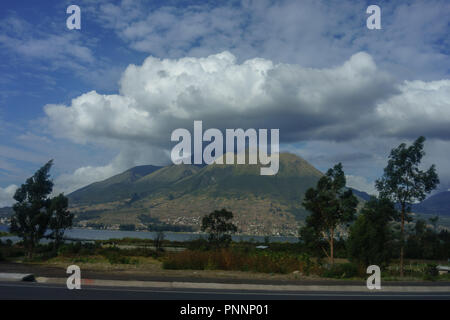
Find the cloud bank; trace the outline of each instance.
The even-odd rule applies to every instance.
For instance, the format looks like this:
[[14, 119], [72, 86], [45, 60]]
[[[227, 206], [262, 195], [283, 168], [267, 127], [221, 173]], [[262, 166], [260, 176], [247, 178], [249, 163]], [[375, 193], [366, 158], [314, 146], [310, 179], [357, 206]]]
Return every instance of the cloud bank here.
[[[92, 91], [73, 99], [70, 105], [50, 104], [45, 106], [46, 122], [55, 137], [65, 138], [79, 144], [94, 144], [119, 149], [119, 156], [106, 166], [80, 168], [71, 176], [65, 176], [65, 181], [74, 180], [78, 186], [89, 177], [92, 181], [138, 164], [167, 162], [171, 146], [170, 137], [172, 131], [177, 128], [186, 128], [192, 130], [193, 120], [202, 120], [205, 128], [280, 128], [280, 142], [286, 144], [308, 141], [333, 141], [337, 144], [350, 143], [364, 139], [413, 139], [422, 134], [446, 142], [450, 141], [450, 116], [450, 81], [397, 81], [388, 73], [378, 68], [371, 56], [363, 51], [355, 54], [342, 64], [331, 68], [306, 68], [296, 64], [283, 64], [260, 58], [255, 58], [239, 63], [237, 57], [226, 51], [202, 58], [160, 59], [149, 56], [142, 65], [130, 65], [122, 75], [119, 94], [105, 95]], [[359, 156], [365, 155], [361, 150]]]

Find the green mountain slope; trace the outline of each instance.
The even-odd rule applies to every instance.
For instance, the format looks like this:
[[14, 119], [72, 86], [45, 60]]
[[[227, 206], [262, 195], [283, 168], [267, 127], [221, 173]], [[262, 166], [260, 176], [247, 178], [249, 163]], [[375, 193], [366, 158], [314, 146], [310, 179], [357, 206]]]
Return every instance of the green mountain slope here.
[[[280, 166], [278, 174], [273, 176], [260, 176], [260, 165], [212, 165], [201, 167], [186, 165], [148, 168], [148, 172], [134, 168], [104, 181], [92, 184], [69, 195], [72, 210], [77, 213], [77, 220], [83, 222], [84, 214], [87, 221], [116, 227], [120, 224], [134, 224], [144, 229], [148, 221], [159, 221], [165, 224], [191, 226], [198, 230], [201, 217], [215, 209], [227, 208], [235, 212], [236, 222], [242, 232], [253, 234], [296, 234], [299, 222], [308, 214], [301, 205], [304, 194], [308, 188], [315, 186], [322, 173], [296, 155], [284, 153], [280, 155]], [[95, 218], [88, 218], [90, 212], [95, 212]]]
[[132, 196], [133, 193], [129, 191], [139, 179], [150, 174], [155, 171], [161, 169], [161, 167], [149, 165], [138, 166], [100, 182], [96, 182], [87, 186], [77, 190], [68, 195], [70, 203], [79, 204], [88, 204], [109, 202], [126, 199]]
[[241, 198], [251, 195], [257, 197], [266, 197], [272, 199], [291, 201], [297, 201], [301, 198], [308, 188], [316, 184], [322, 173], [313, 167], [304, 160], [294, 155], [285, 153], [280, 155], [280, 168], [278, 174], [273, 176], [260, 176], [260, 165], [211, 165], [204, 168], [194, 175], [189, 178], [179, 182], [175, 185], [173, 190], [183, 194], [206, 195], [213, 197]]

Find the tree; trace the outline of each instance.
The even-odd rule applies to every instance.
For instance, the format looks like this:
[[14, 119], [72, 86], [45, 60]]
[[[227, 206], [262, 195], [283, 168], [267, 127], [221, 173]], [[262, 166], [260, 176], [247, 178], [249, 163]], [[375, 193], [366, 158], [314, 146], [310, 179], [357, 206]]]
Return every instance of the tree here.
[[74, 215], [68, 211], [68, 198], [63, 195], [65, 194], [59, 194], [59, 195], [51, 199], [48, 214], [50, 218], [49, 223], [49, 227], [52, 231], [49, 237], [55, 239], [55, 249], [58, 248], [62, 241], [65, 230], [72, 227], [73, 219]]
[[231, 234], [237, 232], [237, 228], [231, 221], [233, 218], [233, 213], [224, 209], [220, 210], [216, 210], [208, 215], [204, 216], [202, 220], [202, 224], [201, 229], [204, 232], [208, 232], [209, 234], [208, 238], [209, 242], [218, 248], [221, 247], [227, 247], [231, 241]]
[[403, 276], [404, 266], [404, 256], [405, 236], [404, 223], [410, 220], [409, 215], [411, 204], [417, 201], [423, 201], [428, 193], [435, 189], [439, 183], [439, 179], [436, 170], [435, 165], [433, 165], [426, 171], [420, 170], [419, 166], [425, 153], [423, 150], [425, 138], [421, 135], [412, 145], [408, 147], [403, 143], [396, 148], [391, 150], [389, 157], [388, 163], [381, 178], [376, 181], [376, 187], [381, 197], [389, 199], [400, 206], [400, 218], [401, 222], [400, 241], [400, 275]]
[[427, 228], [426, 221], [422, 219], [418, 219], [416, 222], [414, 229], [415, 229], [415, 234], [420, 237], [421, 236], [426, 232]]
[[304, 229], [309, 231], [304, 233], [323, 237], [328, 243], [330, 251], [330, 255], [322, 248], [325, 253], [330, 259], [332, 264], [334, 264], [334, 241], [336, 228], [345, 223], [352, 221], [356, 212], [358, 201], [350, 189], [345, 189], [346, 181], [341, 162], [327, 171], [325, 175], [318, 180], [317, 187], [308, 189], [302, 204], [306, 210], [312, 212], [306, 219], [306, 225]]
[[66, 229], [72, 226], [73, 215], [67, 210], [68, 206], [68, 199], [62, 194], [50, 199], [49, 197], [53, 189], [53, 183], [50, 179], [49, 172], [53, 163], [52, 159], [42, 167], [38, 171], [16, 190], [14, 198], [17, 202], [13, 206], [14, 215], [11, 217], [10, 232], [22, 238], [27, 251], [28, 259], [32, 258], [34, 250], [39, 243], [40, 239], [46, 236], [46, 231], [51, 230], [49, 237], [55, 238], [56, 248], [63, 239], [63, 235]]
[[165, 237], [165, 235], [163, 231], [158, 231], [154, 240], [155, 249], [158, 251], [163, 251], [162, 245]]
[[418, 219], [414, 227], [414, 232], [410, 234], [406, 241], [405, 248], [405, 256], [412, 258], [423, 259], [440, 259], [441, 244], [439, 239], [439, 235], [432, 229], [427, 227], [426, 221], [422, 219]]
[[49, 171], [52, 165], [53, 161], [51, 160], [42, 167], [19, 188], [15, 191], [14, 198], [17, 202], [13, 206], [14, 215], [11, 217], [10, 232], [22, 238], [28, 254], [28, 258], [32, 258], [33, 252], [40, 239], [44, 237], [48, 227], [49, 221], [48, 209], [50, 206], [51, 200], [47, 197], [52, 191], [53, 183], [49, 178]]
[[373, 196], [363, 207], [360, 214], [350, 230], [347, 245], [348, 252], [350, 259], [365, 267], [372, 265], [384, 266], [388, 264], [391, 256], [393, 242], [394, 238], [392, 232], [389, 227], [390, 222], [396, 218], [397, 214], [394, 203], [387, 199], [379, 199]]
[[430, 223], [433, 225], [434, 231], [435, 232], [437, 233], [437, 227], [439, 219], [439, 216], [434, 216], [436, 217], [429, 218]]
[[326, 240], [324, 240], [320, 233], [314, 228], [310, 226], [306, 225], [299, 228], [299, 240], [303, 245], [305, 250], [310, 254], [319, 258], [321, 258], [324, 256], [328, 256], [327, 252], [323, 249], [327, 244]]

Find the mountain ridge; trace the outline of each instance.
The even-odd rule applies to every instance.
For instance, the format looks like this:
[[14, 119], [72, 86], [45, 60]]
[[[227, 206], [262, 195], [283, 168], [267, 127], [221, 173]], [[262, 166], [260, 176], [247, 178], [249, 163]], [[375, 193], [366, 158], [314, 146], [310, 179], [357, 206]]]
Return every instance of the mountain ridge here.
[[134, 224], [141, 228], [146, 228], [146, 221], [155, 220], [165, 224], [184, 224], [198, 228], [202, 216], [216, 209], [224, 207], [234, 212], [238, 225], [248, 233], [259, 233], [259, 228], [268, 234], [279, 233], [297, 233], [298, 222], [304, 220], [308, 213], [300, 204], [307, 189], [316, 185], [322, 173], [303, 159], [293, 154], [281, 153], [279, 157], [279, 171], [277, 175], [269, 176], [260, 175], [260, 165], [240, 165], [214, 164], [201, 167], [190, 165], [171, 165], [156, 169], [131, 181], [126, 173], [132, 169], [103, 181], [78, 190], [68, 195], [72, 209], [76, 213], [78, 222], [82, 224], [99, 223], [110, 225], [126, 224]]

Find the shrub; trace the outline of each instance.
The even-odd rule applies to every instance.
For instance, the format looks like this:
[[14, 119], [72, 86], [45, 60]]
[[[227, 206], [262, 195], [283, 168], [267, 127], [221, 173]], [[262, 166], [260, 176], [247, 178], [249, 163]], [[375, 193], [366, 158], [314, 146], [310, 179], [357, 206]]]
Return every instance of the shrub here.
[[100, 244], [96, 243], [82, 243], [78, 241], [74, 243], [65, 244], [61, 245], [58, 251], [58, 254], [65, 256], [76, 255], [91, 255], [96, 254], [99, 249], [101, 248]]
[[0, 249], [0, 253], [3, 257], [4, 260], [6, 260], [6, 258], [13, 258], [20, 257], [25, 255], [25, 250], [22, 248], [17, 246], [7, 245], [9, 246], [5, 246]]
[[289, 273], [297, 270], [308, 275], [312, 271], [317, 271], [308, 256], [302, 255], [302, 256], [266, 251], [260, 252], [246, 253], [245, 250], [240, 251], [235, 249], [223, 249], [212, 251], [196, 251], [188, 250], [178, 253], [168, 254], [163, 261], [163, 268], [168, 269], [185, 269], [200, 270], [211, 269], [230, 270], [249, 271], [267, 273]]
[[203, 238], [199, 238], [199, 239], [192, 240], [187, 243], [186, 245], [187, 249], [192, 250], [203, 250], [203, 251], [211, 249], [210, 248], [210, 246], [207, 240]]
[[114, 252], [112, 252], [108, 254], [107, 253], [106, 257], [110, 264], [131, 264], [131, 260], [130, 257], [119, 255], [121, 254]]
[[425, 269], [424, 279], [433, 281], [437, 279], [439, 275], [439, 273], [437, 269], [437, 265], [435, 264], [428, 264]]
[[78, 241], [76, 243], [64, 244], [59, 248], [58, 253], [62, 255], [68, 255], [79, 254], [82, 247], [82, 243]]
[[324, 277], [331, 278], [337, 278], [339, 279], [356, 277], [358, 274], [358, 270], [357, 266], [351, 263], [346, 263], [342, 264], [335, 264], [330, 267], [322, 272], [322, 276]]
[[101, 254], [108, 260], [110, 264], [137, 264], [139, 260], [135, 259], [132, 259], [133, 254], [129, 254], [131, 250], [122, 250], [116, 247], [112, 247], [114, 248], [109, 248], [101, 250]]

